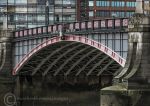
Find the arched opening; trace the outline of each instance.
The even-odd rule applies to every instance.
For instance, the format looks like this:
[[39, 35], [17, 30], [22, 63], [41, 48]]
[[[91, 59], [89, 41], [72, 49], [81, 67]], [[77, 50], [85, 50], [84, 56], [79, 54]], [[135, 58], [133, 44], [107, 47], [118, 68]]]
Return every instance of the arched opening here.
[[39, 106], [47, 105], [56, 106], [67, 106], [65, 105], [72, 106], [99, 106], [100, 104], [99, 92], [102, 87], [111, 86], [113, 77], [117, 74], [122, 67], [121, 65], [105, 53], [94, 47], [87, 44], [80, 42], [63, 40], [44, 47], [35, 53], [28, 59], [23, 64], [20, 68], [18, 68], [17, 74], [16, 85], [17, 89], [15, 90], [16, 94], [22, 98], [29, 97], [29, 100], [23, 99], [19, 102], [23, 106], [29, 105], [34, 106], [34, 105]]

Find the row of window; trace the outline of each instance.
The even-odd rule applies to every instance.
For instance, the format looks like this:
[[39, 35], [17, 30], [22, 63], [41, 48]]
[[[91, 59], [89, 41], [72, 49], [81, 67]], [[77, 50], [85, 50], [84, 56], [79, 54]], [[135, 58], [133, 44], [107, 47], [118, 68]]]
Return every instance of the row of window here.
[[130, 11], [124, 12], [120, 12], [116, 11], [118, 12], [111, 12], [111, 16], [115, 15], [113, 16], [117, 17], [130, 17], [136, 12]]
[[136, 5], [136, 3], [134, 2], [126, 2], [126, 6], [129, 7], [135, 7]]
[[[46, 23], [49, 16], [49, 24], [53, 24], [59, 22], [57, 23], [66, 22], [74, 22], [76, 19], [76, 7], [72, 5], [74, 5], [76, 1], [77, 0], [48, 0], [50, 5], [50, 3], [56, 4], [57, 2], [57, 4], [61, 3], [61, 5], [56, 6], [52, 5], [49, 6], [49, 14], [44, 14], [47, 13], [48, 13], [48, 11], [45, 5], [45, 4], [47, 0], [0, 0], [0, 9], [6, 8], [6, 6], [3, 6], [3, 4], [12, 3], [16, 6], [11, 6], [6, 10], [10, 12], [11, 13], [7, 15], [8, 25], [8, 26], [12, 25], [16, 26], [14, 27], [18, 29], [37, 27], [40, 26], [44, 26]], [[4, 17], [0, 14], [0, 22], [3, 22]], [[31, 22], [34, 25], [30, 25]], [[63, 2], [65, 4], [62, 4]], [[36, 3], [35, 5], [33, 4]], [[66, 7], [63, 6], [65, 5]], [[26, 3], [28, 4], [25, 4]]]
[[[117, 12], [110, 11], [112, 12], [108, 11], [96, 11], [96, 16], [99, 17], [114, 17], [112, 16], [117, 17], [129, 17], [133, 15], [135, 13], [133, 12], [127, 12], [115, 11]], [[94, 15], [92, 10], [91, 12], [90, 10], [89, 15], [89, 16], [93, 16]]]
[[[12, 14], [7, 16], [9, 17], [7, 19], [10, 21], [14, 21], [14, 20], [18, 21], [22, 21], [25, 20], [23, 21], [28, 20], [33, 20], [31, 21], [38, 20], [45, 20], [46, 16], [41, 14], [40, 16], [40, 14], [34, 15], [30, 14], [32, 15], [28, 14], [30, 15], [24, 14], [19, 14], [17, 15], [13, 14], [15, 15]], [[70, 20], [74, 19], [75, 21], [74, 17], [75, 19], [75, 14], [70, 15], [72, 14], [65, 15], [64, 13], [64, 15], [60, 14], [59, 15], [55, 15], [56, 18], [58, 18], [58, 20], [65, 19], [66, 21], [66, 19]], [[54, 14], [49, 14], [49, 20], [50, 20], [54, 18]], [[5, 17], [0, 17], [0, 21], [2, 21], [4, 18]]]
[[96, 1], [96, 6], [109, 6], [109, 1]]
[[49, 4], [49, 5], [60, 4], [75, 4], [76, 1], [74, 0], [48, 0], [49, 1], [47, 2], [47, 0], [4, 0], [0, 0], [0, 4], [3, 5], [8, 3], [9, 4], [32, 4], [30, 3], [34, 4], [45, 5], [46, 3], [50, 3]]
[[[113, 2], [107, 1], [96, 1], [96, 6], [106, 7], [110, 6], [115, 7], [125, 7], [123, 6], [130, 7], [135, 7], [136, 3], [135, 2], [131, 2], [117, 1], [111, 1]], [[89, 1], [89, 6], [94, 6], [94, 1]], [[111, 3], [111, 4], [110, 5], [110, 3]], [[125, 6], [125, 4], [126, 4], [126, 5]]]
[[[47, 20], [46, 19], [45, 15], [33, 15], [19, 14], [21, 15], [17, 14], [19, 15], [9, 15], [7, 19], [8, 21], [8, 27], [11, 23], [11, 25], [15, 25], [16, 30], [17, 29], [21, 28], [19, 29], [27, 28], [31, 28], [40, 26], [44, 26], [45, 25]], [[49, 24], [54, 24], [54, 22], [74, 22], [75, 19], [76, 21], [76, 16], [75, 14], [69, 15], [55, 15], [51, 14], [50, 16], [49, 14]], [[0, 22], [3, 22], [4, 17], [0, 17]]]

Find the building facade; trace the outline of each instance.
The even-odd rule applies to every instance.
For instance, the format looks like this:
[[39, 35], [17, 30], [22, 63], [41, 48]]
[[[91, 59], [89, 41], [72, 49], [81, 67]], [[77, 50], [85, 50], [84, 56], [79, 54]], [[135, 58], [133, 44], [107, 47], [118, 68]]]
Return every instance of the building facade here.
[[[20, 29], [37, 27], [42, 26], [49, 24], [52, 24], [66, 22], [70, 22], [97, 19], [101, 18], [101, 19], [105, 18], [122, 17], [131, 17], [134, 13], [135, 12], [136, 0], [0, 0], [0, 24], [8, 22], [7, 23], [7, 27], [9, 28]], [[142, 0], [147, 4], [144, 8], [148, 9], [149, 6], [148, 0]]]
[[[82, 1], [83, 3], [88, 5], [88, 8], [86, 8], [86, 12], [84, 12], [85, 14], [84, 13], [85, 18], [83, 18], [82, 11], [81, 12], [79, 8], [77, 13], [81, 15], [78, 15], [78, 20], [94, 19], [103, 18], [119, 17], [128, 17], [132, 16], [133, 13], [134, 15], [136, 3], [136, 0], [79, 0], [80, 4], [80, 7], [84, 7], [82, 5]], [[85, 17], [88, 16], [88, 18]]]
[[48, 24], [52, 24], [62, 22], [71, 22], [76, 20], [76, 0], [0, 0], [0, 11], [1, 9], [0, 16], [0, 21], [2, 25], [3, 21], [5, 24], [7, 21], [7, 27], [9, 28], [22, 29], [26, 28], [30, 28], [47, 25]]

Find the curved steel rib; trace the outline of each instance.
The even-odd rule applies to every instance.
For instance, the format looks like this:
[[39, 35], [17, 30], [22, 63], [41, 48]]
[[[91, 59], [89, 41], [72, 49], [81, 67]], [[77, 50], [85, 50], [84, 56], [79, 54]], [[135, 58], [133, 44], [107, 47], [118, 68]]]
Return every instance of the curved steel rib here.
[[101, 71], [100, 69], [100, 72], [96, 75], [99, 76], [110, 66], [108, 65], [110, 65], [115, 61], [113, 60], [111, 60], [108, 64], [103, 67]]
[[54, 51], [44, 59], [40, 62], [38, 66], [34, 69], [31, 75], [34, 75], [40, 68], [48, 59], [49, 61], [49, 58], [55, 54], [55, 53], [60, 51], [65, 48], [70, 46], [71, 45], [76, 43], [74, 42], [75, 43], [71, 43], [68, 45], [66, 45]]
[[105, 57], [96, 64], [95, 64], [93, 68], [91, 69], [90, 70], [87, 74], [88, 77], [92, 72], [93, 72], [95, 68], [99, 65], [105, 60], [110, 57], [106, 55]]
[[89, 48], [91, 47], [88, 46], [83, 49], [77, 52], [69, 58], [68, 57], [68, 61], [67, 59], [64, 64], [61, 66], [60, 67], [54, 74], [55, 77], [67, 63], [80, 53]]
[[76, 46], [75, 46], [72, 48], [67, 50], [69, 51], [65, 52], [58, 58], [51, 64], [50, 65], [43, 74], [44, 77], [53, 66], [55, 63], [56, 65], [56, 62], [68, 53], [74, 50], [75, 49], [76, 49], [81, 46], [84, 44]]
[[97, 50], [95, 49], [92, 50], [83, 56], [73, 64], [73, 65], [65, 74], [66, 77], [74, 67], [81, 61], [93, 52]]
[[103, 54], [101, 51], [100, 53], [99, 53], [96, 55], [89, 61], [76, 73], [76, 76], [78, 76], [90, 63]]

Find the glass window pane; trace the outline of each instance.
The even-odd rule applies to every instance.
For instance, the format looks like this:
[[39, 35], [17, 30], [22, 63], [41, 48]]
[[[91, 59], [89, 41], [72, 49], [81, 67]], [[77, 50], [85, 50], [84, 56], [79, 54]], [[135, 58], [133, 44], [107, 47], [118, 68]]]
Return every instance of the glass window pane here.
[[7, 0], [0, 0], [0, 4], [2, 5], [7, 4]]
[[94, 1], [89, 1], [89, 6], [94, 6]]
[[93, 11], [90, 11], [89, 14], [89, 16], [93, 16], [94, 15]]
[[35, 0], [28, 0], [28, 4], [33, 3], [35, 4], [37, 1]]
[[27, 0], [16, 0], [16, 3], [19, 4], [27, 4]]
[[[14, 2], [14, 0], [8, 0], [8, 4], [13, 4]], [[7, 0], [2, 0], [5, 1]]]

